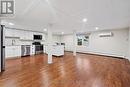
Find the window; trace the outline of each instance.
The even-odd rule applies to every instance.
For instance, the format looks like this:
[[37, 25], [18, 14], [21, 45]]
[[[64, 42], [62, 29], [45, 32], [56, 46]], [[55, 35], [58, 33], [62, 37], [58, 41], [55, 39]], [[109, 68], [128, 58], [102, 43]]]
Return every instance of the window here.
[[88, 46], [89, 44], [89, 36], [85, 35], [78, 35], [77, 38], [77, 45], [80, 46]]

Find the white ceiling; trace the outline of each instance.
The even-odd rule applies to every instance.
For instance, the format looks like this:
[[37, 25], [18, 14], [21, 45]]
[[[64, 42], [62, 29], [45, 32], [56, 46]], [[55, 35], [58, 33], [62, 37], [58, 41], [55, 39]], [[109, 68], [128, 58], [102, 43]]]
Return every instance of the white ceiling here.
[[[61, 32], [65, 32], [65, 34], [72, 33], [74, 29], [75, 30], [78, 32], [95, 31], [95, 27], [99, 27], [100, 30], [109, 29], [115, 29], [127, 27], [130, 25], [130, 0], [15, 0], [15, 17], [11, 18], [3, 18], [3, 19], [5, 23], [10, 22], [16, 24], [10, 27], [20, 28], [29, 30], [42, 31], [43, 31], [44, 28], [48, 28], [52, 30], [55, 34], [61, 34]], [[83, 18], [87, 18], [88, 21], [85, 23], [81, 22]], [[51, 28], [50, 26], [49, 28], [49, 24], [52, 24]]]

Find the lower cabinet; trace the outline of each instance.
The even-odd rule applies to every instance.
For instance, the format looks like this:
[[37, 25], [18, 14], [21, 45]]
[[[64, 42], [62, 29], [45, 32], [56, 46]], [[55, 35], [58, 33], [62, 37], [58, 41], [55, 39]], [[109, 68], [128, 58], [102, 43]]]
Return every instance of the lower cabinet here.
[[6, 58], [17, 57], [21, 56], [21, 46], [6, 46], [5, 51], [5, 56]]
[[[52, 55], [57, 56], [63, 56], [64, 54], [64, 46], [62, 45], [53, 45], [52, 48]], [[48, 46], [46, 45], [44, 45], [44, 53], [48, 54], [49, 50], [48, 51]]]
[[35, 55], [35, 45], [31, 45], [30, 50], [30, 55]]

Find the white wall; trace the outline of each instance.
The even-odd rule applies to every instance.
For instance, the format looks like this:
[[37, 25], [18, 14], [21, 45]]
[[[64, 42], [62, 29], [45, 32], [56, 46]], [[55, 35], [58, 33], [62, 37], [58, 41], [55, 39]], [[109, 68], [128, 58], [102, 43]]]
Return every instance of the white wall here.
[[[128, 54], [128, 29], [122, 29], [118, 30], [111, 30], [111, 32], [113, 32], [114, 36], [112, 37], [100, 37], [97, 35], [103, 32], [109, 32], [110, 30], [108, 31], [104, 31], [92, 32], [90, 36], [89, 42], [89, 46], [88, 47], [82, 46], [77, 46], [77, 52], [92, 53], [96, 54], [105, 55], [120, 57], [126, 57]], [[62, 37], [61, 42], [63, 42], [67, 45], [66, 46], [65, 50], [70, 51], [74, 50], [73, 49], [73, 35], [66, 35]]]
[[64, 43], [65, 43], [65, 50], [68, 51], [73, 51], [73, 35], [66, 35], [61, 37], [61, 42]]
[[130, 62], [130, 26], [129, 28], [129, 42], [128, 49], [128, 53], [127, 60], [128, 58]]

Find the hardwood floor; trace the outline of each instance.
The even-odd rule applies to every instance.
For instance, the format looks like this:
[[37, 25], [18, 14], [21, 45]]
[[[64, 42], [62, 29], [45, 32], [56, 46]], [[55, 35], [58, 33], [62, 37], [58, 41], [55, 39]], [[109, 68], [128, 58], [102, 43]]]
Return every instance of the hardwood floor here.
[[97, 56], [96, 55], [80, 54], [78, 53], [76, 57], [74, 57], [73, 58], [72, 53], [66, 52], [64, 57], [53, 57], [53, 61], [54, 63], [50, 65], [47, 64], [47, 55], [42, 55], [44, 54], [28, 57], [24, 57], [19, 59], [7, 60], [6, 65], [6, 71], [1, 74], [0, 77], [0, 87], [130, 87], [130, 63], [128, 60], [122, 59], [116, 59], [111, 57]]

